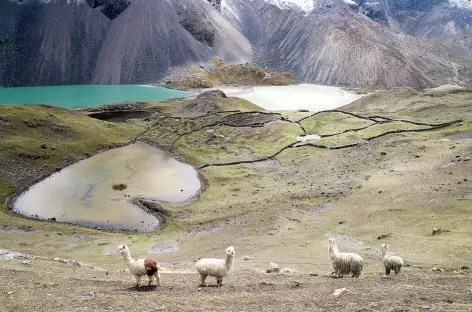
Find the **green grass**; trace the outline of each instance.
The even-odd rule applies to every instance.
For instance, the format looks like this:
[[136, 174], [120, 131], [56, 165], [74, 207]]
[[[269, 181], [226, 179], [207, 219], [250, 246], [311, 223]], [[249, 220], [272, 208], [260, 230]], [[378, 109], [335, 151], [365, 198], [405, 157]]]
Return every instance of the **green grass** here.
[[0, 130], [2, 134], [0, 142], [0, 157], [4, 163], [0, 170], [10, 174], [5, 176], [0, 184], [0, 198], [1, 202], [19, 188], [26, 186], [24, 181], [31, 181], [51, 172], [77, 157], [82, 157], [88, 154], [92, 154], [113, 144], [125, 142], [142, 131], [143, 127], [127, 124], [108, 123], [87, 117], [81, 114], [56, 107], [36, 106], [0, 105], [0, 116], [2, 123]]
[[[432, 131], [388, 135], [353, 148], [337, 150], [321, 149], [307, 146], [287, 149], [276, 157], [277, 170], [267, 173], [250, 164], [206, 168], [199, 171], [209, 184], [197, 201], [183, 207], [173, 206], [170, 224], [162, 232], [145, 234], [127, 233], [111, 233], [57, 223], [35, 221], [0, 212], [0, 226], [34, 226], [35, 232], [8, 232], [0, 234], [0, 248], [50, 257], [68, 258], [105, 268], [109, 273], [36, 260], [29, 266], [13, 261], [1, 261], [4, 284], [1, 292], [10, 308], [19, 309], [36, 302], [27, 296], [34, 289], [40, 292], [43, 306], [53, 311], [52, 301], [64, 311], [64, 304], [83, 307], [83, 297], [93, 291], [98, 294], [92, 301], [99, 308], [133, 309], [137, 294], [126, 289], [132, 284], [132, 277], [116, 271], [125, 265], [117, 254], [112, 254], [120, 244], [128, 244], [135, 258], [148, 257], [148, 248], [157, 243], [174, 243], [180, 248], [176, 251], [154, 255], [163, 265], [162, 286], [159, 290], [164, 308], [178, 309], [186, 302], [186, 310], [192, 310], [203, 297], [211, 310], [223, 300], [227, 306], [237, 308], [241, 297], [247, 310], [257, 310], [268, 295], [274, 296], [278, 310], [290, 297], [300, 310], [306, 309], [306, 298], [326, 298], [319, 301], [326, 309], [337, 310], [341, 304], [351, 310], [367, 309], [388, 310], [409, 295], [411, 300], [400, 305], [413, 311], [427, 302], [441, 309], [468, 308], [467, 289], [470, 285], [470, 272], [458, 269], [464, 265], [470, 266], [472, 238], [471, 191], [472, 161], [464, 161], [470, 154], [470, 140], [446, 141], [445, 137], [460, 132], [472, 132], [472, 122], [466, 119], [463, 123]], [[52, 110], [55, 120], [49, 120], [49, 108], [19, 108], [0, 110], [0, 198], [8, 197], [21, 183], [29, 182], [84, 152], [92, 153], [106, 144], [124, 141], [144, 128], [128, 123], [111, 125], [65, 111]], [[192, 165], [268, 155], [296, 138], [302, 132], [296, 124], [277, 121], [260, 128], [238, 128], [222, 126], [202, 130], [182, 138], [172, 151]], [[399, 97], [389, 100], [377, 111], [366, 111], [357, 103], [351, 105], [365, 114], [387, 114], [392, 117], [451, 120], [462, 114], [467, 116], [470, 103], [467, 96], [456, 94], [435, 99], [430, 107], [425, 104], [421, 111], [402, 104], [396, 112]], [[236, 248], [236, 265], [223, 288], [197, 290], [198, 274], [165, 273], [173, 270], [195, 271], [193, 259], [206, 256], [222, 257], [224, 249], [231, 244]], [[360, 280], [345, 279], [339, 280], [308, 276], [310, 270], [323, 275], [330, 271], [327, 243], [328, 234], [337, 235], [341, 251], [360, 253], [364, 260], [364, 269]], [[169, 119], [145, 136], [154, 143], [167, 143], [185, 131], [190, 131], [215, 120], [211, 118], [197, 121]], [[380, 279], [383, 270], [380, 255], [380, 242], [388, 242], [391, 255], [399, 255], [413, 267], [403, 269], [402, 273], [389, 279]], [[328, 138], [330, 144], [338, 144], [397, 129], [416, 126], [398, 122], [377, 125], [361, 131]], [[328, 131], [339, 132], [358, 122], [352, 119], [338, 119], [328, 114], [327, 124], [312, 124]], [[254, 273], [265, 269], [270, 260], [298, 272], [284, 275], [266, 275]], [[333, 301], [331, 293], [342, 286], [350, 290]], [[14, 177], [23, 167], [33, 172], [21, 181]], [[409, 91], [401, 94], [405, 103], [421, 95]], [[42, 126], [30, 129], [24, 121], [45, 120]], [[431, 236], [433, 226], [451, 231], [437, 236]], [[44, 159], [19, 157], [17, 153], [48, 156]], [[434, 266], [456, 270], [452, 272], [430, 272]], [[313, 208], [330, 203], [330, 208], [320, 213]], [[390, 232], [394, 234], [379, 242], [378, 235]], [[55, 150], [39, 148], [42, 143], [56, 146]], [[139, 296], [156, 297], [154, 292], [142, 292]], [[15, 290], [12, 299], [4, 293]], [[245, 254], [255, 260], [243, 261]], [[187, 212], [184, 217], [178, 218], [179, 212]], [[42, 165], [51, 161], [50, 168]], [[295, 281], [302, 287], [293, 287]], [[50, 287], [45, 283], [58, 283]]]
[[308, 134], [312, 134], [325, 135], [337, 133], [350, 129], [361, 128], [373, 124], [373, 122], [371, 121], [345, 114], [336, 112], [328, 112], [319, 114], [301, 121], [301, 124], [305, 129]]
[[223, 100], [222, 106], [222, 110], [239, 110], [243, 112], [248, 111], [263, 111], [265, 110], [258, 106], [247, 100], [236, 97], [229, 97]]
[[413, 124], [394, 121], [396, 122], [392, 122], [375, 125], [366, 129], [354, 132], [348, 132], [338, 135], [321, 139], [315, 142], [319, 144], [331, 147], [336, 146], [346, 145], [359, 142], [360, 140], [375, 136], [382, 134], [386, 132], [400, 130], [412, 130], [430, 128], [426, 126], [418, 126]]
[[[366, 274], [380, 269], [378, 235], [384, 232], [394, 232], [388, 240], [392, 253], [402, 255], [407, 261], [426, 266], [458, 266], [470, 263], [472, 238], [470, 227], [470, 182], [464, 182], [472, 175], [472, 162], [456, 161], [456, 155], [470, 155], [470, 141], [442, 141], [446, 136], [460, 132], [472, 131], [472, 123], [466, 120], [463, 124], [426, 132], [388, 135], [355, 148], [332, 150], [304, 147], [287, 149], [275, 158], [278, 168], [275, 172], [265, 173], [252, 164], [205, 168], [199, 172], [208, 181], [208, 187], [196, 201], [185, 207], [172, 207], [172, 222], [163, 232], [149, 234], [107, 233], [79, 227], [75, 237], [69, 225], [28, 220], [4, 213], [0, 213], [0, 224], [31, 225], [41, 230], [33, 233], [1, 233], [0, 245], [6, 249], [71, 258], [105, 267], [118, 268], [117, 258], [103, 253], [121, 243], [129, 244], [138, 256], [145, 256], [148, 248], [157, 241], [179, 242], [179, 252], [159, 254], [160, 261], [172, 263], [188, 263], [194, 258], [219, 252], [231, 244], [237, 247], [239, 256], [252, 255], [265, 266], [267, 261], [316, 263], [326, 267], [330, 264], [326, 251], [326, 234], [337, 234], [361, 241], [362, 245], [340, 243], [340, 249], [360, 253], [366, 261]], [[39, 112], [29, 111], [15, 118], [8, 117], [17, 128], [0, 128], [2, 134], [1, 153], [17, 149], [31, 154], [56, 151], [38, 149], [39, 143], [56, 144], [57, 154], [48, 159], [13, 159], [18, 163], [38, 171], [34, 176], [51, 171], [53, 166], [44, 168], [41, 164], [54, 158], [54, 167], [85, 150], [93, 151], [114, 140], [122, 141], [143, 129], [128, 123], [111, 126], [107, 123], [89, 119], [66, 111], [54, 113], [68, 131], [56, 133], [50, 129], [57, 124], [30, 129], [22, 121], [45, 116], [41, 108]], [[206, 163], [258, 158], [270, 155], [302, 134], [299, 125], [277, 121], [260, 128], [220, 126], [201, 130], [179, 140], [172, 151], [179, 157], [195, 167]], [[461, 114], [467, 114], [467, 96], [456, 94], [435, 99], [432, 106], [408, 117], [417, 118], [450, 120]], [[167, 144], [184, 132], [193, 130], [213, 120], [184, 121], [169, 119], [145, 136], [153, 142]], [[323, 139], [333, 145], [350, 142], [387, 131], [417, 126], [398, 122], [379, 125], [354, 133]], [[320, 114], [326, 124], [309, 121], [315, 129], [338, 132], [358, 124], [356, 118], [338, 118], [336, 114]], [[391, 117], [407, 116], [411, 109], [406, 105], [396, 113], [395, 100], [384, 105]], [[0, 197], [11, 195], [13, 182], [2, 177]], [[434, 238], [430, 234], [434, 226], [452, 231]], [[331, 209], [324, 212], [311, 212], [313, 207], [331, 202]], [[94, 131], [85, 131], [90, 143], [80, 129], [90, 123], [95, 127]], [[8, 174], [16, 172], [14, 166], [0, 168]], [[363, 115], [378, 114], [383, 111], [363, 111]], [[176, 218], [182, 210], [189, 213], [186, 217]], [[441, 109], [442, 105], [451, 105], [450, 111]], [[57, 231], [70, 234], [57, 236]], [[444, 168], [451, 161], [456, 165]], [[411, 98], [422, 96], [412, 93]], [[353, 102], [352, 107], [362, 108]], [[71, 117], [68, 122], [63, 115]], [[299, 273], [304, 271], [294, 267]]]
[[283, 110], [279, 111], [273, 111], [279, 113], [285, 118], [291, 121], [297, 121], [305, 117], [307, 117], [314, 113], [310, 112], [302, 112], [286, 110]]
[[472, 101], [472, 92], [465, 92], [451, 93], [440, 96], [431, 96], [423, 94], [410, 88], [393, 88], [395, 89], [375, 93], [371, 95], [364, 97], [344, 107], [346, 111], [358, 113], [362, 115], [380, 115], [411, 120], [420, 120], [424, 122], [442, 122], [450, 120], [458, 119], [467, 114], [470, 107], [469, 103]]
[[[9, 182], [8, 181], [0, 180], [0, 198], [4, 199], [9, 196], [14, 192], [15, 188], [15, 186]], [[0, 203], [0, 205], [4, 205], [2, 204]]]
[[272, 122], [263, 127], [240, 127], [218, 126], [198, 131], [181, 138], [176, 145], [180, 155], [185, 159], [191, 159], [193, 163], [201, 165], [209, 163], [218, 163], [254, 159], [269, 156], [275, 153], [282, 148], [291, 143], [295, 142], [296, 136], [301, 135], [302, 131], [298, 125], [290, 123], [276, 122]]

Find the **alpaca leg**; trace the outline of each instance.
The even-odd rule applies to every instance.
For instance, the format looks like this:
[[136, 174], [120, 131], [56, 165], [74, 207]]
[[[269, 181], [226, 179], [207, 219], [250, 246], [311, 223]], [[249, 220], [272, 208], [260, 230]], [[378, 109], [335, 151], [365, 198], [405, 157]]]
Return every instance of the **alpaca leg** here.
[[217, 277], [217, 284], [219, 288], [220, 286], [221, 288], [222, 284], [223, 277], [219, 277], [221, 276]]
[[200, 274], [200, 277], [201, 281], [200, 286], [206, 286], [205, 280], [206, 280], [207, 275], [203, 274]]
[[334, 268], [332, 273], [330, 274], [336, 278], [340, 277], [339, 276], [339, 270], [336, 268]]
[[354, 269], [350, 269], [351, 277], [351, 278], [355, 278], [357, 274], [356, 270]]
[[152, 284], [152, 280], [153, 282], [154, 276], [152, 275], [148, 275], [148, 281], [149, 279], [148, 284], [148, 286], [151, 286]]
[[399, 274], [399, 273], [401, 269], [401, 267], [397, 267], [395, 268], [394, 269], [395, 275]]
[[390, 273], [390, 268], [385, 267], [387, 268], [385, 268], [385, 273], [384, 277], [388, 277]]
[[135, 286], [140, 287], [141, 285], [141, 276], [136, 275], [135, 278], [136, 276], [136, 283], [137, 285]]
[[156, 280], [156, 285], [159, 286], [160, 286], [160, 276], [159, 272], [156, 272], [154, 276]]

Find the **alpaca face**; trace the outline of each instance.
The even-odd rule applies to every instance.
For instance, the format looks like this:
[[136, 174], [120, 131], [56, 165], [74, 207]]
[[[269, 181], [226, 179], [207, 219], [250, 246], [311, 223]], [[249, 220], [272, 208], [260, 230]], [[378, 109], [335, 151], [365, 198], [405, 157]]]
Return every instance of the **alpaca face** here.
[[129, 254], [129, 250], [127, 246], [125, 245], [120, 245], [118, 248], [118, 253], [122, 255], [123, 254], [128, 252]]
[[387, 250], [388, 249], [388, 245], [383, 243], [381, 245], [384, 250]]
[[333, 238], [329, 238], [328, 240], [331, 245], [335, 245], [336, 243], [335, 239]]
[[233, 249], [235, 248], [231, 246], [226, 249], [226, 254], [229, 256], [234, 256], [235, 249]]

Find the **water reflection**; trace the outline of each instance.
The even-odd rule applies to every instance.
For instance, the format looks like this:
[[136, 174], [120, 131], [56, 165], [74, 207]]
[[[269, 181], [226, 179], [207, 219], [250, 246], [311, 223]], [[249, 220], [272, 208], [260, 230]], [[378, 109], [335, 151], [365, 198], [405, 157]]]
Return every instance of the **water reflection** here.
[[[159, 225], [159, 220], [131, 203], [132, 198], [137, 196], [152, 199], [173, 202], [186, 201], [197, 193], [201, 185], [196, 171], [190, 166], [176, 160], [168, 153], [141, 142], [138, 142], [127, 146], [103, 152], [88, 159], [83, 160], [64, 169], [32, 187], [18, 198], [14, 206], [14, 210], [28, 216], [36, 216], [40, 218], [56, 218], [57, 221], [77, 223], [90, 226], [97, 226], [109, 229], [126, 229], [137, 230], [142, 232], [155, 230]], [[113, 190], [112, 186], [121, 183], [126, 184], [126, 189], [119, 191]]]

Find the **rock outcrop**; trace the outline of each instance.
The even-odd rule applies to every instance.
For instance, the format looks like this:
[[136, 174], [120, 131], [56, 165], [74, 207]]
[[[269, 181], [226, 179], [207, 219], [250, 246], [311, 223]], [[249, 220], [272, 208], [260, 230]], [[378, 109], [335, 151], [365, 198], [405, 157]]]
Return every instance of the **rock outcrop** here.
[[92, 8], [100, 7], [101, 12], [110, 19], [114, 19], [115, 18], [119, 15], [130, 5], [131, 1], [132, 0], [86, 0], [88, 5]]

